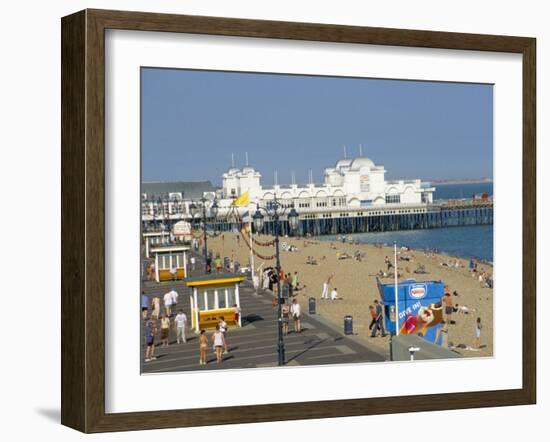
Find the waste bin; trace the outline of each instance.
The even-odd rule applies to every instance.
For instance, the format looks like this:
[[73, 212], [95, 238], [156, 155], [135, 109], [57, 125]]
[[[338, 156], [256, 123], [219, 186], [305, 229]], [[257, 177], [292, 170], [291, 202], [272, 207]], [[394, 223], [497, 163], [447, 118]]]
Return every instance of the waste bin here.
[[353, 317], [349, 315], [348, 315], [344, 317], [344, 334], [347, 335], [352, 335], [353, 333]]
[[309, 314], [313, 315], [316, 314], [316, 301], [314, 297], [310, 297], [309, 300]]

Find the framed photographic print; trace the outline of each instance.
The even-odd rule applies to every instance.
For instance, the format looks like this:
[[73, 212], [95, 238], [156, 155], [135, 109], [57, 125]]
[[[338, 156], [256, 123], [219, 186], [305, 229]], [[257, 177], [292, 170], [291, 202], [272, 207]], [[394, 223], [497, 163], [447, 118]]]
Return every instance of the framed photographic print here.
[[533, 38], [96, 10], [85, 10], [62, 19], [62, 423], [85, 432], [97, 432], [530, 404], [536, 403], [536, 270], [535, 42]]

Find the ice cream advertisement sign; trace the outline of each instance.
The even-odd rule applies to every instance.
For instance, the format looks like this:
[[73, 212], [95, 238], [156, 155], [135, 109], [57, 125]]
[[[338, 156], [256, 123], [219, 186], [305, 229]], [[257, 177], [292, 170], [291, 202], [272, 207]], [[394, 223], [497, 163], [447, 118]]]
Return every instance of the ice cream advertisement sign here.
[[427, 288], [425, 284], [415, 284], [410, 286], [410, 297], [414, 299], [421, 299], [425, 297], [427, 292]]

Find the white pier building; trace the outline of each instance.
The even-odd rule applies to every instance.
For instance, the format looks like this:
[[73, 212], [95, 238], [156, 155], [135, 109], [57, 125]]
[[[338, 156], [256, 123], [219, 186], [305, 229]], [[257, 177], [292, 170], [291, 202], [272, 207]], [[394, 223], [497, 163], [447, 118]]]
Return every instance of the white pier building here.
[[432, 203], [435, 189], [419, 179], [385, 181], [385, 175], [386, 171], [383, 165], [377, 165], [370, 159], [366, 157], [358, 157], [354, 159], [345, 159], [337, 161], [334, 167], [326, 168], [324, 172], [324, 183], [315, 185], [310, 177], [310, 184], [303, 185], [291, 184], [287, 186], [276, 184], [272, 186], [262, 186], [261, 181], [261, 174], [252, 167], [247, 166], [242, 169], [232, 168], [222, 175], [222, 188], [219, 194], [221, 200], [232, 200], [248, 192], [250, 201], [262, 203], [277, 196], [277, 199], [294, 204], [297, 209], [349, 208], [349, 209], [403, 205], [420, 205]]

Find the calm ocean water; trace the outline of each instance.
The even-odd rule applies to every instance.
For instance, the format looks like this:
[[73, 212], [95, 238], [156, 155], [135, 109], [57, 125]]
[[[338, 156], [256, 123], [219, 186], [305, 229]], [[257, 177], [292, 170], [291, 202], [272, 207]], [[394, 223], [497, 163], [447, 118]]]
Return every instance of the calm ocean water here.
[[489, 183], [461, 184], [437, 185], [433, 185], [437, 188], [434, 194], [434, 200], [443, 199], [459, 199], [463, 198], [467, 199], [472, 198], [472, 195], [477, 194], [481, 194], [487, 192], [491, 197], [493, 194], [493, 182]]
[[[441, 253], [468, 258], [473, 257], [487, 261], [493, 262], [493, 225], [469, 226], [391, 232], [369, 233], [361, 233], [348, 235], [362, 243], [377, 244], [391, 244], [395, 241], [399, 246], [406, 246], [418, 249], [425, 249], [436, 250]], [[492, 182], [481, 184], [470, 184], [438, 186], [433, 199], [471, 198], [472, 194], [487, 192], [492, 196], [493, 190]], [[318, 238], [325, 240], [336, 240], [337, 235], [326, 235]]]

